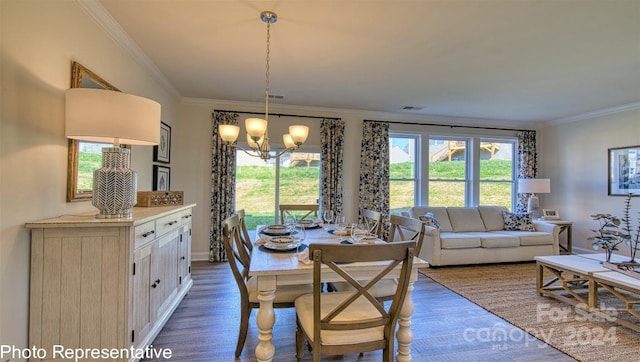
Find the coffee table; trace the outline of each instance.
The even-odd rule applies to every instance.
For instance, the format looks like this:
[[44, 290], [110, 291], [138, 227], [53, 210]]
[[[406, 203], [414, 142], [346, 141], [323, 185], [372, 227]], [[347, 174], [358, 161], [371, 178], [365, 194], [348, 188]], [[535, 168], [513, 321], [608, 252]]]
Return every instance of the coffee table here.
[[[640, 320], [640, 280], [607, 268], [602, 265], [604, 258], [602, 254], [581, 254], [579, 255], [566, 255], [540, 256], [535, 258], [537, 265], [536, 288], [538, 295], [550, 297], [561, 301], [623, 325], [636, 331], [640, 331], [640, 324], [616, 317], [621, 312], [625, 312]], [[623, 308], [611, 308], [611, 306], [605, 306], [606, 310], [601, 310], [598, 304], [598, 292], [602, 287], [625, 304]], [[611, 260], [615, 262], [624, 261], [624, 257], [614, 255]], [[545, 273], [551, 278], [545, 279]], [[612, 310], [617, 312], [612, 316]]]

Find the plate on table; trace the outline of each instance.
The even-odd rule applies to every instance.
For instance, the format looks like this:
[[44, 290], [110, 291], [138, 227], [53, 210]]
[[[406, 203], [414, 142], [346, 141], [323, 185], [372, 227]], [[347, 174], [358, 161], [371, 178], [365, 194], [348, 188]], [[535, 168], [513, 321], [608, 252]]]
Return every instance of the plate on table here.
[[362, 237], [362, 241], [370, 242], [374, 241], [378, 239], [377, 235], [373, 234], [367, 234]]
[[264, 247], [271, 250], [280, 251], [291, 251], [297, 249], [300, 244], [295, 242], [287, 243], [268, 242], [264, 244]]
[[319, 224], [311, 220], [303, 220], [305, 219], [298, 221], [298, 224], [302, 225], [306, 229], [314, 229], [319, 227]]
[[271, 239], [271, 243], [282, 244], [288, 244], [292, 243], [296, 241], [293, 237], [289, 236], [279, 236], [275, 237], [272, 237]]
[[261, 230], [260, 233], [272, 236], [289, 235], [290, 233], [285, 225], [269, 225]]

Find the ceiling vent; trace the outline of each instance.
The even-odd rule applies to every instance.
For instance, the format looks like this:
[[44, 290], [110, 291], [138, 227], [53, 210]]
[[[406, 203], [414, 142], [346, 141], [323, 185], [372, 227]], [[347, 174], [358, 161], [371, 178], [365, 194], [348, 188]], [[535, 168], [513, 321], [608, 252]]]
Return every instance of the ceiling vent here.
[[273, 99], [280, 100], [284, 99], [284, 96], [282, 95], [277, 95], [269, 94], [269, 99]]
[[403, 105], [402, 110], [409, 110], [416, 111], [424, 109], [422, 108], [424, 107], [414, 106], [404, 106]]

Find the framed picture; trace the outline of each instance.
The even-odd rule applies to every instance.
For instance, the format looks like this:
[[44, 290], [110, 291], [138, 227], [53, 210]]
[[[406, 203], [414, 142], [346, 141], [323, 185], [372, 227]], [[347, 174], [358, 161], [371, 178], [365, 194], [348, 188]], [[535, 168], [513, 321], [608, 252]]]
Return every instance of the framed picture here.
[[163, 122], [161, 122], [160, 135], [160, 140], [158, 145], [154, 146], [153, 157], [153, 161], [156, 162], [170, 163], [171, 136], [171, 127]]
[[543, 218], [552, 220], [554, 219], [558, 219], [560, 218], [559, 214], [557, 210], [549, 209], [543, 209]]
[[153, 191], [170, 191], [170, 168], [165, 166], [157, 165], [153, 165]]
[[640, 145], [627, 147], [613, 148], [608, 149], [608, 195], [613, 196], [624, 196], [631, 194], [640, 195]]

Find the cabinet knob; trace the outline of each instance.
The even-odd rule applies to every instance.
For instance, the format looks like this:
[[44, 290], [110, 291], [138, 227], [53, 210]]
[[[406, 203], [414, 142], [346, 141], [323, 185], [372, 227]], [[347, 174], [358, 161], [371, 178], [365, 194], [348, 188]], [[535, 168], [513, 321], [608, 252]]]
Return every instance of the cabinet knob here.
[[184, 256], [182, 256], [181, 259], [184, 260], [187, 258]]
[[157, 287], [157, 283], [155, 283], [151, 285], [152, 288], [156, 288]]
[[185, 215], [182, 217], [186, 219], [191, 217], [193, 215], [190, 214], [189, 215]]
[[155, 231], [153, 230], [146, 232], [141, 235], [144, 237], [146, 237], [155, 233]]
[[172, 225], [178, 222], [179, 221], [173, 220], [175, 221], [171, 221], [167, 223], [167, 224], [171, 226]]
[[156, 279], [158, 280], [155, 280], [155, 283], [159, 284], [160, 283], [160, 279]]

